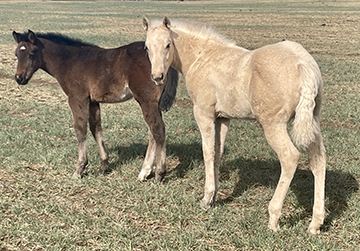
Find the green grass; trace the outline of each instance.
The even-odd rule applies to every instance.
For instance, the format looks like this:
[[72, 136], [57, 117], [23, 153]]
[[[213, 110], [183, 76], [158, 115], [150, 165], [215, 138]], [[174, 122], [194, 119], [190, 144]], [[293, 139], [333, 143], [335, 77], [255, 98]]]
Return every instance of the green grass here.
[[[360, 35], [354, 31], [359, 20], [360, 4], [356, 1], [227, 1], [197, 2], [108, 2], [104, 1], [20, 2], [0, 2], [0, 233], [0, 250], [7, 250], [353, 250], [360, 245], [360, 195], [359, 191], [360, 165], [359, 72], [358, 54]], [[160, 18], [164, 15], [214, 24], [218, 30], [244, 47], [250, 49], [286, 39], [300, 42], [315, 57], [322, 71], [325, 92], [322, 113], [322, 130], [328, 157], [326, 181], [326, 218], [320, 236], [311, 236], [305, 232], [310, 220], [313, 201], [313, 178], [304, 153], [285, 201], [280, 224], [281, 230], [275, 233], [267, 229], [268, 214], [267, 207], [275, 189], [280, 173], [280, 166], [275, 154], [268, 145], [258, 123], [251, 121], [232, 120], [228, 135], [220, 175], [220, 188], [215, 207], [206, 212], [200, 209], [199, 202], [203, 195], [204, 171], [201, 148], [201, 137], [192, 113], [192, 106], [182, 77], [179, 86], [176, 104], [164, 116], [166, 126], [168, 173], [163, 183], [156, 183], [152, 178], [142, 183], [136, 180], [146, 151], [147, 143], [147, 130], [138, 105], [134, 100], [125, 103], [102, 105], [102, 117], [105, 139], [110, 158], [110, 165], [106, 175], [98, 178], [97, 171], [100, 160], [95, 142], [88, 133], [89, 165], [84, 179], [75, 181], [69, 178], [74, 171], [77, 158], [77, 143], [66, 98], [53, 78], [39, 70], [28, 85], [19, 88], [13, 79], [16, 63], [14, 55], [15, 43], [11, 35], [12, 30], [20, 32], [26, 30], [60, 32], [105, 47], [112, 47], [146, 38], [140, 22], [142, 14], [152, 18]]]

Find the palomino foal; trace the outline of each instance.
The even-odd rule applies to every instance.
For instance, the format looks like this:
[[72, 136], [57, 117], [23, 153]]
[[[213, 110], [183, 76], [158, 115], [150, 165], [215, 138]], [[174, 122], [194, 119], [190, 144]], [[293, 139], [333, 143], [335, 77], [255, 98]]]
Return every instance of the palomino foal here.
[[201, 207], [206, 209], [214, 203], [218, 185], [218, 172], [226, 135], [231, 118], [244, 118], [257, 119], [262, 127], [267, 141], [277, 154], [281, 164], [281, 175], [276, 189], [269, 206], [269, 227], [275, 231], [279, 229], [278, 222], [285, 197], [297, 166], [300, 154], [292, 142], [287, 131], [288, 122], [293, 119], [292, 139], [299, 146], [304, 146], [308, 153], [310, 164], [315, 180], [314, 206], [312, 219], [308, 231], [314, 234], [318, 233], [324, 219], [324, 193], [326, 156], [321, 134], [319, 120], [323, 85], [320, 71], [316, 62], [302, 46], [294, 42], [286, 41], [264, 47], [251, 51], [237, 46], [232, 42], [205, 26], [196, 25], [186, 22], [172, 22], [166, 16], [161, 22], [157, 21], [151, 22], [144, 16], [142, 25], [147, 32], [146, 46], [152, 66], [151, 71], [152, 78], [159, 85], [164, 84], [164, 77], [171, 66], [184, 74], [188, 91], [193, 101], [194, 115], [201, 133], [203, 154], [206, 174], [204, 197], [201, 202]]

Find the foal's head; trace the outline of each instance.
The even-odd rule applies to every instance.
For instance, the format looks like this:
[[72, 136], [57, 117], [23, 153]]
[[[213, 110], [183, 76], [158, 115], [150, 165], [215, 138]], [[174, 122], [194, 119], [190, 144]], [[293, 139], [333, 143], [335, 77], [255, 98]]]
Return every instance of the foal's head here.
[[18, 60], [17, 70], [15, 75], [15, 79], [19, 85], [26, 85], [36, 70], [38, 70], [42, 63], [42, 59], [41, 50], [43, 46], [40, 41], [33, 32], [29, 30], [28, 33], [23, 34], [17, 33], [13, 30], [13, 36], [18, 45], [15, 51], [15, 54]]
[[149, 57], [151, 64], [151, 76], [156, 85], [160, 85], [164, 84], [165, 77], [169, 68], [173, 61], [174, 48], [170, 26], [171, 25], [170, 20], [165, 16], [161, 24], [153, 24], [152, 26], [150, 22], [144, 15], [143, 20], [143, 27], [147, 32], [147, 36], [145, 44]]

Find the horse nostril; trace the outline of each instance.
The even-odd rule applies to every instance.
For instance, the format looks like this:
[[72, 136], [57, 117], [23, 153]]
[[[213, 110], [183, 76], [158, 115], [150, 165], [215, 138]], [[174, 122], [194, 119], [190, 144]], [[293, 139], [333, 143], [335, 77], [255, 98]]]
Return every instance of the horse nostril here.
[[153, 74], [151, 74], [151, 78], [155, 81], [157, 82], [161, 82], [164, 78], [164, 74], [162, 73], [161, 72], [160, 76], [156, 76]]
[[16, 73], [15, 78], [16, 82], [21, 85], [24, 85], [26, 83], [24, 75], [20, 74], [19, 75], [17, 74]]

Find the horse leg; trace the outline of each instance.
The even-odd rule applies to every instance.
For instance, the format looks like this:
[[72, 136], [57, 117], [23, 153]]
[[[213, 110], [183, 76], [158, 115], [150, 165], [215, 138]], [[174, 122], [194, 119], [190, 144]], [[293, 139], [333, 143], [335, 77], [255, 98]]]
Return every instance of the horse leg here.
[[167, 171], [166, 168], [166, 151], [165, 130], [165, 125], [162, 119], [161, 113], [159, 111], [155, 117], [155, 125], [153, 128], [152, 132], [151, 132], [155, 140], [156, 144], [156, 149], [155, 160], [156, 164], [155, 175], [155, 180], [159, 181], [163, 180], [165, 176]]
[[[215, 123], [215, 143], [214, 164], [214, 176], [215, 190], [215, 194], [210, 205], [214, 203], [215, 202], [216, 192], [218, 191], [219, 183], [219, 169], [224, 148], [225, 141], [228, 130], [230, 119], [224, 118], [216, 118]], [[202, 207], [205, 208], [209, 207], [209, 205], [205, 206], [207, 205], [202, 204]], [[202, 203], [204, 202], [203, 200]]]
[[151, 173], [153, 164], [155, 159], [156, 164], [155, 175], [155, 179], [161, 181], [165, 177], [166, 171], [166, 154], [165, 131], [165, 125], [162, 119], [161, 111], [160, 113], [157, 102], [155, 102], [147, 105], [141, 106], [144, 119], [148, 125], [149, 137], [149, 142], [144, 162], [143, 163], [142, 169], [138, 177], [138, 179], [142, 181], [146, 180], [147, 176]]
[[202, 148], [205, 167], [205, 181], [204, 196], [200, 203], [201, 208], [206, 210], [214, 203], [218, 186], [218, 171], [216, 170], [215, 159], [215, 139], [217, 134], [215, 130], [221, 128], [215, 126], [215, 120], [214, 115], [213, 117], [214, 112], [208, 112], [194, 105], [194, 116], [196, 120], [201, 133], [202, 141]]
[[[217, 118], [215, 121], [215, 133], [216, 131], [215, 140], [215, 172], [218, 176], [221, 159], [223, 153], [225, 140], [229, 125], [230, 121], [230, 119], [224, 118]], [[218, 186], [217, 181], [216, 186], [216, 191], [218, 187]], [[218, 178], [214, 179], [218, 181]]]
[[277, 124], [263, 124], [263, 129], [267, 140], [270, 145], [277, 154], [280, 161], [281, 167], [281, 175], [277, 186], [274, 194], [269, 204], [268, 211], [269, 209], [269, 228], [275, 231], [279, 230], [279, 224], [278, 222], [285, 197], [296, 170], [297, 165], [300, 155], [299, 151], [293, 145], [287, 132], [287, 125], [284, 123]]
[[156, 145], [155, 140], [152, 134], [149, 126], [148, 125], [149, 141], [145, 158], [143, 163], [141, 171], [138, 176], [138, 180], [143, 181], [145, 181], [149, 175], [150, 175], [153, 168], [154, 158], [155, 160]]
[[69, 98], [69, 103], [71, 110], [73, 118], [74, 128], [75, 132], [78, 142], [78, 160], [77, 169], [73, 174], [72, 178], [77, 179], [81, 178], [86, 166], [88, 163], [87, 153], [86, 138], [87, 128], [87, 124], [89, 113], [89, 100], [82, 102]]
[[99, 151], [101, 162], [99, 170], [99, 175], [103, 174], [106, 169], [108, 165], [108, 155], [106, 151], [102, 133], [101, 118], [100, 106], [99, 103], [95, 102], [90, 102], [89, 111], [89, 124], [90, 130], [96, 142], [99, 149]]
[[314, 176], [314, 187], [315, 185], [314, 194], [314, 200], [313, 213], [312, 220], [307, 231], [313, 234], [317, 234], [320, 233], [320, 227], [323, 223], [325, 215], [325, 201], [324, 203], [325, 197], [325, 183], [326, 161], [326, 156], [325, 149], [323, 144], [321, 135], [317, 135], [314, 141], [309, 146], [307, 149], [311, 169]]
[[146, 179], [150, 174], [153, 168], [153, 162], [154, 164], [156, 146], [154, 137], [153, 137], [149, 127], [149, 142], [146, 152], [145, 158], [140, 172], [138, 178], [138, 180], [143, 181], [147, 180]]

